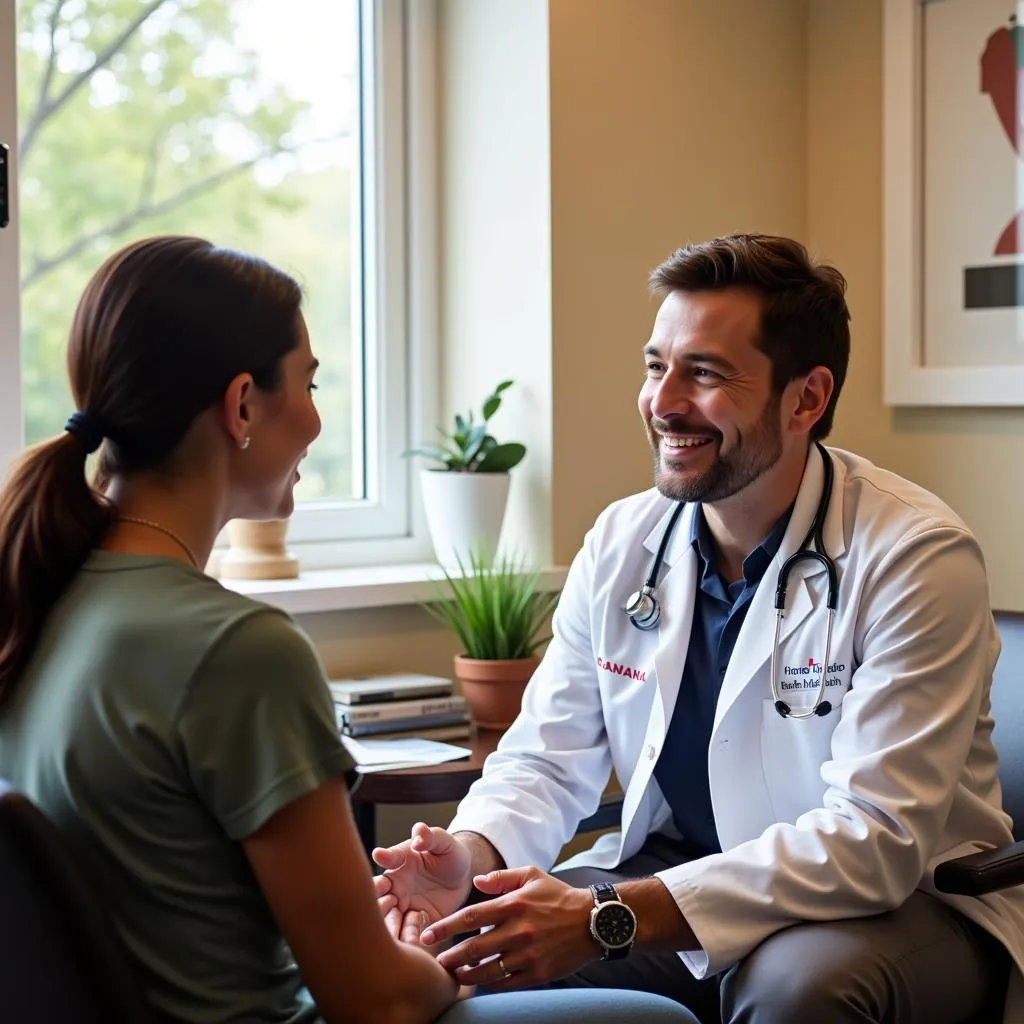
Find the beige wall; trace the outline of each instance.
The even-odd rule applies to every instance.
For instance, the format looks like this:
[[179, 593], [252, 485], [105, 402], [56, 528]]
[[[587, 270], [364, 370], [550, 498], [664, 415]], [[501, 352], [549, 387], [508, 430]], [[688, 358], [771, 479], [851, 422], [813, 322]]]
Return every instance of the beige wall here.
[[554, 430], [552, 493], [554, 556], [562, 563], [571, 558], [597, 513], [611, 500], [651, 485], [650, 459], [634, 401], [643, 376], [641, 350], [649, 334], [655, 308], [645, 292], [646, 273], [677, 245], [741, 229], [802, 235], [805, 225], [805, 69], [806, 5], [804, 0], [550, 0], [551, 183]]
[[882, 402], [882, 58], [882, 0], [811, 0], [808, 19], [807, 160], [808, 215], [806, 240], [819, 256], [833, 260], [848, 277], [854, 336], [850, 377], [838, 410], [835, 443], [857, 451], [938, 493], [964, 518], [977, 535], [987, 556], [993, 606], [1005, 610], [1024, 611], [1024, 587], [1019, 580], [1023, 551], [1019, 527], [1024, 498], [1024, 409], [888, 409]]
[[640, 352], [655, 312], [644, 286], [650, 268], [681, 243], [739, 229], [804, 235], [806, 224], [806, 0], [643, 0], [445, 0], [441, 3], [440, 92], [442, 209], [441, 272], [442, 409], [447, 416], [479, 397], [502, 374], [517, 377], [495, 433], [526, 440], [530, 456], [515, 474], [506, 535], [541, 559], [569, 562], [594, 518], [610, 500], [650, 485], [650, 461], [634, 402], [642, 367]]

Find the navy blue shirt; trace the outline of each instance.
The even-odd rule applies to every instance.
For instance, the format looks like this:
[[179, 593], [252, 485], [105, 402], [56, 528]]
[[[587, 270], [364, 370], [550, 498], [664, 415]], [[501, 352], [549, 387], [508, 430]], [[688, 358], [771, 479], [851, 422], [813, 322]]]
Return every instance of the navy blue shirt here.
[[691, 540], [698, 556], [698, 578], [690, 640], [680, 688], [665, 742], [654, 775], [672, 811], [675, 824], [687, 845], [698, 855], [721, 851], [713, 816], [708, 777], [708, 752], [718, 697], [728, 664], [750, 603], [764, 575], [780, 547], [793, 509], [786, 511], [762, 543], [743, 560], [741, 579], [727, 585], [717, 571], [713, 542], [702, 510], [698, 505], [692, 518]]

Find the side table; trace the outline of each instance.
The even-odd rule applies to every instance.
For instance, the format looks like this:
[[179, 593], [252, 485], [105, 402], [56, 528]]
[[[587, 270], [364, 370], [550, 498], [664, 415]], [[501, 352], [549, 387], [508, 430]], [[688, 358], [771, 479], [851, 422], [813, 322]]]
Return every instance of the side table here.
[[469, 739], [452, 741], [454, 745], [471, 748], [471, 756], [466, 759], [421, 767], [380, 771], [363, 775], [352, 796], [352, 807], [359, 834], [368, 855], [376, 844], [376, 807], [383, 804], [422, 804], [462, 800], [475, 780], [480, 777], [485, 759], [495, 749], [503, 733], [497, 731], [475, 729]]

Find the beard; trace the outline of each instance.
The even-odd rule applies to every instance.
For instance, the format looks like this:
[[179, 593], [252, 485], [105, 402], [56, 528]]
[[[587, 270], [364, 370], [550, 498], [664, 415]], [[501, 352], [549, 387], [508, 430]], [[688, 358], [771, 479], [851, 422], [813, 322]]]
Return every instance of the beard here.
[[747, 434], [741, 435], [734, 449], [725, 455], [718, 454], [711, 465], [697, 474], [682, 478], [671, 472], [671, 459], [667, 460], [670, 468], [665, 468], [659, 439], [649, 423], [647, 429], [653, 452], [655, 484], [661, 494], [674, 501], [711, 503], [731, 497], [756, 480], [776, 464], [782, 453], [782, 441], [779, 415], [781, 396], [774, 395], [768, 399], [760, 417]]

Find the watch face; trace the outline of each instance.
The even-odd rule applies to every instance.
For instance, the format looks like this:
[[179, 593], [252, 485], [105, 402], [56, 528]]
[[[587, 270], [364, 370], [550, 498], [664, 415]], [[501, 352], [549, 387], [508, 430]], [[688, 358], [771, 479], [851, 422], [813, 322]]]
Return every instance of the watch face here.
[[629, 944], [633, 940], [636, 926], [634, 914], [629, 908], [620, 903], [603, 904], [597, 911], [594, 920], [594, 931], [600, 942], [607, 947], [615, 948]]

